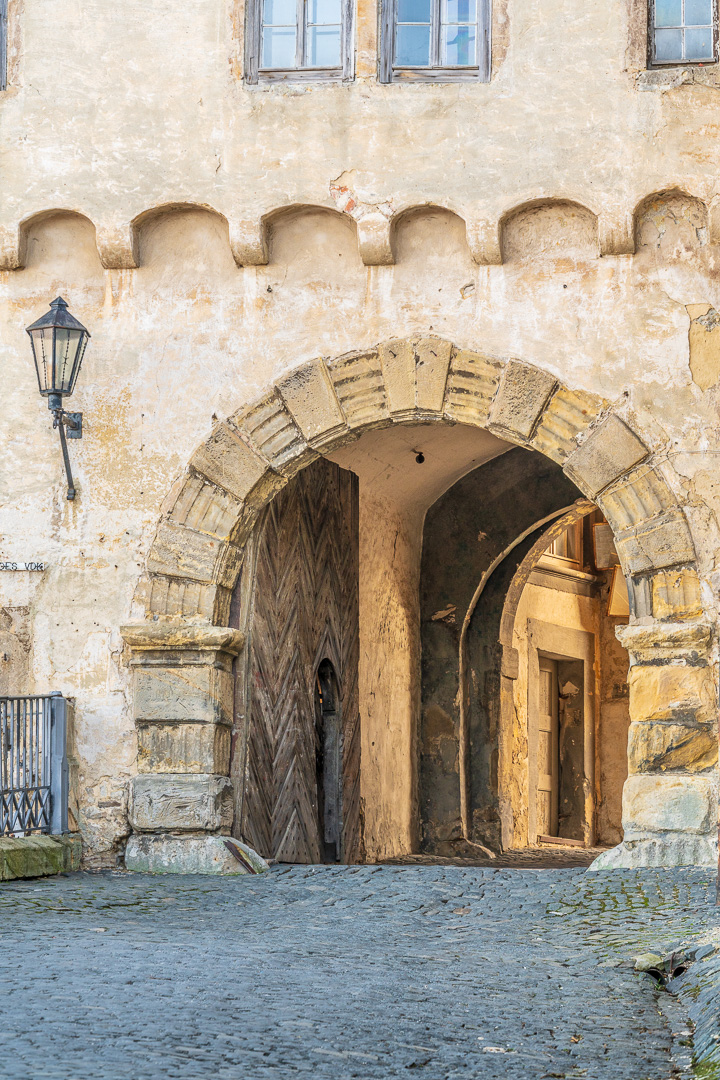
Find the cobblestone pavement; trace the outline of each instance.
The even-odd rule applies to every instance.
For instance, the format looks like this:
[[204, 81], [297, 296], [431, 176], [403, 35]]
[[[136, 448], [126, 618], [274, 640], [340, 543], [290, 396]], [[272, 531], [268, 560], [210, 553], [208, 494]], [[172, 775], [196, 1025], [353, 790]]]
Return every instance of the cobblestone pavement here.
[[[678, 1072], [688, 1034], [673, 999], [656, 991], [649, 975], [635, 975], [630, 957], [647, 950], [666, 952], [686, 941], [705, 940], [719, 928], [711, 871], [614, 871], [587, 875], [584, 870], [380, 866], [376, 867], [275, 867], [269, 875], [242, 878], [154, 877], [104, 871], [0, 886], [2, 1026], [0, 1030], [0, 1077], [16, 1079], [107, 1080], [208, 1077], [247, 1080], [312, 1076], [316, 1080], [392, 1078], [602, 1078], [606, 1080], [666, 1080]], [[688, 972], [688, 994], [696, 1002], [700, 992]]]

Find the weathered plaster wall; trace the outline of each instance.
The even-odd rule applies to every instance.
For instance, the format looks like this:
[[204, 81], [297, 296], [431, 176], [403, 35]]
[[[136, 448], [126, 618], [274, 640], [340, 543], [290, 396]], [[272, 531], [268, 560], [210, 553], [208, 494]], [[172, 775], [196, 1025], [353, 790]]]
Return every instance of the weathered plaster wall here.
[[[26, 666], [12, 668], [12, 689], [59, 690], [76, 698], [80, 817], [90, 853], [109, 861], [126, 830], [125, 785], [136, 768], [136, 740], [120, 636], [165, 498], [211, 427], [305, 359], [360, 349], [403, 335], [434, 333], [490, 356], [523, 358], [577, 389], [598, 394], [638, 417], [689, 515], [709, 618], [717, 617], [720, 490], [716, 479], [718, 379], [711, 312], [720, 310], [717, 195], [717, 71], [644, 73], [642, 1], [613, 0], [600, 5], [561, 0], [495, 3], [493, 77], [489, 84], [380, 86], [375, 79], [377, 8], [370, 0], [357, 8], [357, 80], [347, 85], [289, 85], [251, 89], [241, 82], [243, 3], [127, 2], [120, 11], [99, 0], [10, 0], [9, 89], [0, 98], [0, 314], [5, 423], [0, 434], [0, 557], [47, 562], [43, 575], [0, 574], [0, 607], [20, 609], [32, 634]], [[72, 407], [84, 411], [85, 436], [70, 446], [80, 494], [74, 505], [65, 502], [57, 437], [37, 392], [24, 329], [60, 292], [93, 334]]]

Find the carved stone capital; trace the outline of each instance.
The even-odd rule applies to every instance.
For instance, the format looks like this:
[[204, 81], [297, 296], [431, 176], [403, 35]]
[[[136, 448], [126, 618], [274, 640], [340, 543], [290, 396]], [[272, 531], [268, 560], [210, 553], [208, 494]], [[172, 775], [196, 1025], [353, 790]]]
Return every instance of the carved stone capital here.
[[656, 622], [621, 626], [616, 629], [616, 635], [620, 643], [630, 654], [632, 665], [644, 665], [656, 663], [696, 663], [705, 661], [709, 655], [713, 634], [711, 625], [703, 621], [673, 622]]
[[186, 651], [224, 653], [231, 657], [238, 656], [245, 643], [245, 635], [240, 631], [232, 628], [176, 621], [130, 623], [119, 628], [125, 644], [133, 651], [135, 661], [141, 663], [143, 654], [149, 653]]

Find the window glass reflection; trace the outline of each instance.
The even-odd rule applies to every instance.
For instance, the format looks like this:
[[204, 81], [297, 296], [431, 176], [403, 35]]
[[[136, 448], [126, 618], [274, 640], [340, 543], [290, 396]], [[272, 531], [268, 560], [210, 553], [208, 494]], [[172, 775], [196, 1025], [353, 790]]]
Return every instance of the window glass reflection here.
[[476, 52], [475, 47], [476, 31], [474, 26], [445, 26], [443, 30], [443, 63], [448, 66], [467, 66], [476, 64]]
[[406, 66], [428, 66], [430, 62], [430, 26], [412, 25], [398, 25], [396, 39], [396, 64]]
[[713, 59], [713, 50], [712, 31], [709, 27], [701, 29], [687, 29], [685, 32], [685, 59], [689, 61], [705, 61]]
[[679, 28], [678, 30], [660, 29], [655, 32], [655, 57], [658, 62], [682, 61], [683, 57], [682, 53], [683, 43], [682, 36], [683, 32]]
[[712, 0], [685, 0], [685, 15], [684, 24], [689, 27], [698, 26], [712, 26]]
[[655, 0], [655, 23], [657, 27], [678, 27], [682, 25], [682, 0]]

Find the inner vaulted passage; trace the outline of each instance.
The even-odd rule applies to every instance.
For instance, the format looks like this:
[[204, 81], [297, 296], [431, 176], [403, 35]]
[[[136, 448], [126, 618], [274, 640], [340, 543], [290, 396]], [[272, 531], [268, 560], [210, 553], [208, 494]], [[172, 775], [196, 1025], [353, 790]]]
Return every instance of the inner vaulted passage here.
[[[610, 579], [595, 567], [593, 524], [604, 520], [557, 465], [541, 455], [461, 425], [441, 429], [420, 425], [368, 432], [353, 444], [304, 468], [266, 507], [253, 532], [231, 609], [233, 624], [248, 634], [248, 648], [235, 664], [234, 833], [267, 857], [290, 862], [363, 861], [419, 850], [453, 856], [559, 840], [587, 846], [621, 840], [620, 791], [626, 772], [623, 738], [627, 733], [627, 657], [605, 623]], [[603, 671], [614, 664], [621, 706], [620, 739], [601, 710]], [[595, 774], [597, 751], [614, 760]]]

